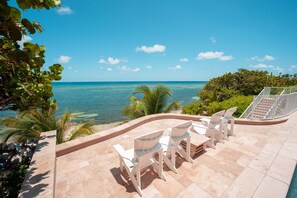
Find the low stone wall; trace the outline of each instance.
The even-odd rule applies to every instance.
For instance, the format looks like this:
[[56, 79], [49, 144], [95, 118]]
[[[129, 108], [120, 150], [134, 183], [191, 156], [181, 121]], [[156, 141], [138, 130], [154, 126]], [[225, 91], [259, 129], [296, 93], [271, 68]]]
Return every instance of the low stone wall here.
[[[187, 120], [200, 121], [201, 118], [206, 116], [189, 115], [185, 114], [161, 113], [163, 114], [156, 114], [150, 115], [136, 119], [122, 125], [88, 136], [84, 137], [71, 141], [61, 144], [57, 145], [57, 157], [61, 156], [92, 145], [106, 140], [117, 136], [125, 133], [139, 126], [144, 124], [155, 120], [166, 119], [178, 119]], [[281, 123], [286, 122], [288, 118], [281, 118], [283, 119], [271, 120], [267, 120], [263, 121], [243, 119], [235, 119], [235, 124], [252, 125], [268, 125]]]
[[45, 198], [54, 197], [55, 193], [54, 191], [55, 187], [55, 180], [56, 158], [56, 131], [49, 131], [41, 133], [41, 138], [37, 145], [29, 167], [28, 172], [25, 177], [19, 196], [21, 198], [43, 197]]

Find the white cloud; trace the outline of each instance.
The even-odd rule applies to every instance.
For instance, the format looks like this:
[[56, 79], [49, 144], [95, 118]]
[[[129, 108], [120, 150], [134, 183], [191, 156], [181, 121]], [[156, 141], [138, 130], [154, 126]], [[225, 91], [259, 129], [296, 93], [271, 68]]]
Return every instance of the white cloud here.
[[221, 61], [226, 61], [234, 59], [233, 56], [229, 55], [230, 56], [224, 56], [224, 52], [220, 52], [216, 51], [215, 52], [211, 51], [206, 51], [208, 52], [202, 52], [198, 54], [196, 59], [200, 60], [213, 59], [217, 59]]
[[144, 66], [148, 69], [152, 69], [152, 67], [153, 66], [149, 65]]
[[269, 55], [265, 55], [263, 59], [263, 60], [267, 61], [271, 61], [276, 59], [274, 57]]
[[258, 64], [256, 65], [251, 65], [251, 67], [256, 69], [265, 68], [275, 68], [275, 66], [271, 65], [262, 64]]
[[261, 62], [268, 61], [276, 60], [274, 59], [276, 58], [270, 55], [265, 55], [265, 56], [261, 58], [262, 57], [255, 56], [250, 58], [250, 60]]
[[17, 42], [21, 49], [25, 46], [22, 45], [26, 42], [29, 42], [33, 40], [30, 36], [24, 35], [23, 34], [21, 41], [19, 41]]
[[216, 41], [215, 37], [210, 37], [210, 40], [213, 44], [217, 42]]
[[112, 68], [107, 68], [107, 71], [112, 71]]
[[73, 10], [68, 6], [64, 6], [66, 7], [62, 7], [58, 8], [57, 13], [61, 15], [63, 15], [72, 14], [73, 12]]
[[290, 68], [295, 69], [297, 69], [297, 65], [291, 65]]
[[101, 59], [97, 62], [103, 64], [107, 64], [107, 61], [103, 60], [105, 59]]
[[139, 47], [136, 48], [136, 52], [138, 52], [142, 51], [146, 53], [153, 53], [160, 52], [158, 53], [163, 52], [165, 52], [166, 48], [166, 46], [157, 44], [153, 45], [152, 47], [144, 46], [146, 45]]
[[189, 60], [186, 58], [181, 58], [180, 61], [183, 62], [187, 62]]
[[120, 69], [121, 71], [126, 72], [135, 72], [133, 73], [138, 72], [141, 70], [138, 68], [133, 68], [125, 66], [122, 66]]
[[229, 55], [231, 56], [223, 56], [219, 57], [220, 62], [221, 61], [226, 61], [234, 59], [233, 58], [233, 56]]
[[253, 65], [249, 65], [253, 68], [258, 69], [271, 69], [278, 72], [283, 72], [284, 70], [284, 69], [273, 65], [269, 65], [260, 63], [261, 64]]
[[61, 55], [58, 60], [59, 63], [63, 64], [68, 63], [71, 59], [71, 57], [63, 55]]
[[284, 69], [279, 67], [276, 67], [272, 69], [278, 72], [283, 72], [284, 70]]
[[68, 70], [73, 71], [71, 72], [76, 72], [77, 74], [78, 70], [74, 69], [72, 66], [68, 66]]
[[121, 62], [127, 62], [127, 60], [115, 58], [109, 57], [108, 56], [107, 60], [106, 60], [102, 58], [97, 62], [103, 64], [115, 65], [120, 63]]
[[167, 68], [174, 71], [182, 69], [182, 66], [181, 65], [177, 65], [173, 67], [169, 67]]

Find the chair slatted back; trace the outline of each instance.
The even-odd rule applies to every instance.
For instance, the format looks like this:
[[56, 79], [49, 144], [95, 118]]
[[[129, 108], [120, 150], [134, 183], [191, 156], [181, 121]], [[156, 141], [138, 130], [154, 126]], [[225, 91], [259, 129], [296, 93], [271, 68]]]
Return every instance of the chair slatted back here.
[[187, 121], [172, 128], [170, 136], [173, 139], [178, 139], [183, 137], [188, 131], [192, 125], [192, 121]]
[[137, 152], [144, 152], [149, 150], [153, 150], [154, 147], [159, 144], [159, 141], [162, 136], [164, 132], [164, 130], [160, 130], [156, 131], [146, 134], [135, 139], [134, 140], [134, 150]]
[[229, 109], [228, 109], [225, 114], [224, 117], [224, 118], [228, 118], [232, 117], [233, 113], [236, 112], [237, 108], [238, 107], [234, 107]]
[[223, 110], [218, 112], [214, 114], [213, 114], [210, 120], [210, 123], [219, 123], [221, 120], [222, 116], [224, 116], [225, 112], [225, 110]]

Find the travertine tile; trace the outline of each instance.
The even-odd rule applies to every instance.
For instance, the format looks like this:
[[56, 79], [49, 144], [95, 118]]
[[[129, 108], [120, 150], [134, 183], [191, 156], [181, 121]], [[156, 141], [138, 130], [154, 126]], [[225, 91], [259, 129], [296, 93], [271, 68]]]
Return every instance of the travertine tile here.
[[195, 172], [193, 175], [189, 175], [189, 179], [190, 179], [198, 185], [205, 191], [212, 196], [217, 197], [219, 197], [228, 187], [232, 182], [233, 181], [229, 178], [221, 174], [216, 172], [210, 168], [204, 165], [201, 165]]
[[267, 174], [268, 175], [285, 183], [289, 185], [291, 181], [296, 165], [296, 161], [280, 155], [278, 155], [274, 161], [272, 165]]
[[261, 182], [264, 176], [265, 175], [257, 171], [253, 170], [249, 168], [246, 168], [237, 178], [231, 186], [225, 191], [224, 196], [237, 198], [239, 197], [244, 198], [248, 198], [252, 197], [252, 196]]
[[245, 154], [243, 155], [236, 161], [238, 165], [239, 164], [241, 166], [246, 167], [250, 164], [253, 158]]
[[219, 151], [218, 155], [219, 156], [225, 159], [225, 160], [234, 161], [234, 162], [238, 160], [238, 159], [244, 154], [236, 150], [228, 148], [223, 149], [220, 153]]
[[249, 165], [248, 167], [258, 171], [264, 174], [266, 174], [276, 156], [269, 153], [260, 153]]
[[293, 143], [286, 142], [283, 146], [279, 154], [280, 155], [281, 155], [294, 160], [297, 160], [297, 144], [293, 144]]
[[206, 198], [210, 198], [212, 197], [197, 185], [193, 183], [192, 184], [180, 193], [179, 193], [178, 197], [182, 198], [187, 197], [193, 197]]
[[221, 167], [226, 170], [232, 173], [233, 174], [238, 176], [244, 169], [245, 168], [241, 166], [235, 162], [229, 161], [230, 160], [225, 160], [221, 162], [220, 162], [218, 166], [216, 167]]
[[[177, 166], [178, 174], [176, 174], [164, 166], [164, 173], [167, 177], [167, 181], [161, 180], [151, 167], [142, 172], [141, 183], [142, 185], [143, 197], [198, 197], [232, 197], [248, 197], [265, 195], [266, 189], [271, 182], [272, 188], [277, 189], [279, 184], [280, 194], [275, 195], [282, 196], [285, 189], [283, 185], [277, 182], [288, 182], [293, 165], [293, 161], [297, 160], [297, 148], [296, 144], [297, 138], [297, 118], [289, 129], [284, 123], [277, 125], [266, 126], [236, 125], [235, 130], [235, 135], [229, 137], [229, 141], [225, 141], [216, 145], [216, 149], [207, 148], [206, 152], [194, 158], [193, 165], [177, 155]], [[164, 119], [162, 120], [156, 120], [138, 127], [124, 134], [79, 150], [57, 158], [56, 181], [56, 197], [139, 197], [130, 180], [126, 172], [121, 173], [119, 169], [119, 162], [117, 154], [113, 151], [112, 144], [122, 144], [124, 148], [133, 148], [133, 139], [147, 132], [172, 126], [182, 122], [184, 120], [170, 119]], [[76, 196], [71, 190], [78, 186]], [[287, 127], [290, 132], [286, 131]]]
[[255, 193], [253, 197], [256, 198], [277, 198], [286, 197], [286, 196], [288, 189], [288, 185], [280, 181], [269, 176], [265, 176], [265, 177]]
[[167, 177], [166, 182], [162, 180], [159, 179], [154, 181], [154, 186], [161, 192], [163, 197], [176, 197], [179, 193], [185, 189], [186, 188], [182, 185], [172, 177], [169, 175], [167, 175]]

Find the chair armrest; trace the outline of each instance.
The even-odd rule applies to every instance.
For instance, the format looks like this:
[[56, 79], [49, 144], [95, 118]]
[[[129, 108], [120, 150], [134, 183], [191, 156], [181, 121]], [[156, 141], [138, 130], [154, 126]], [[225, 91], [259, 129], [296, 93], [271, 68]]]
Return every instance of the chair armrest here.
[[114, 150], [122, 157], [126, 156], [125, 155], [125, 149], [119, 144], [115, 144], [117, 145], [113, 145]]

